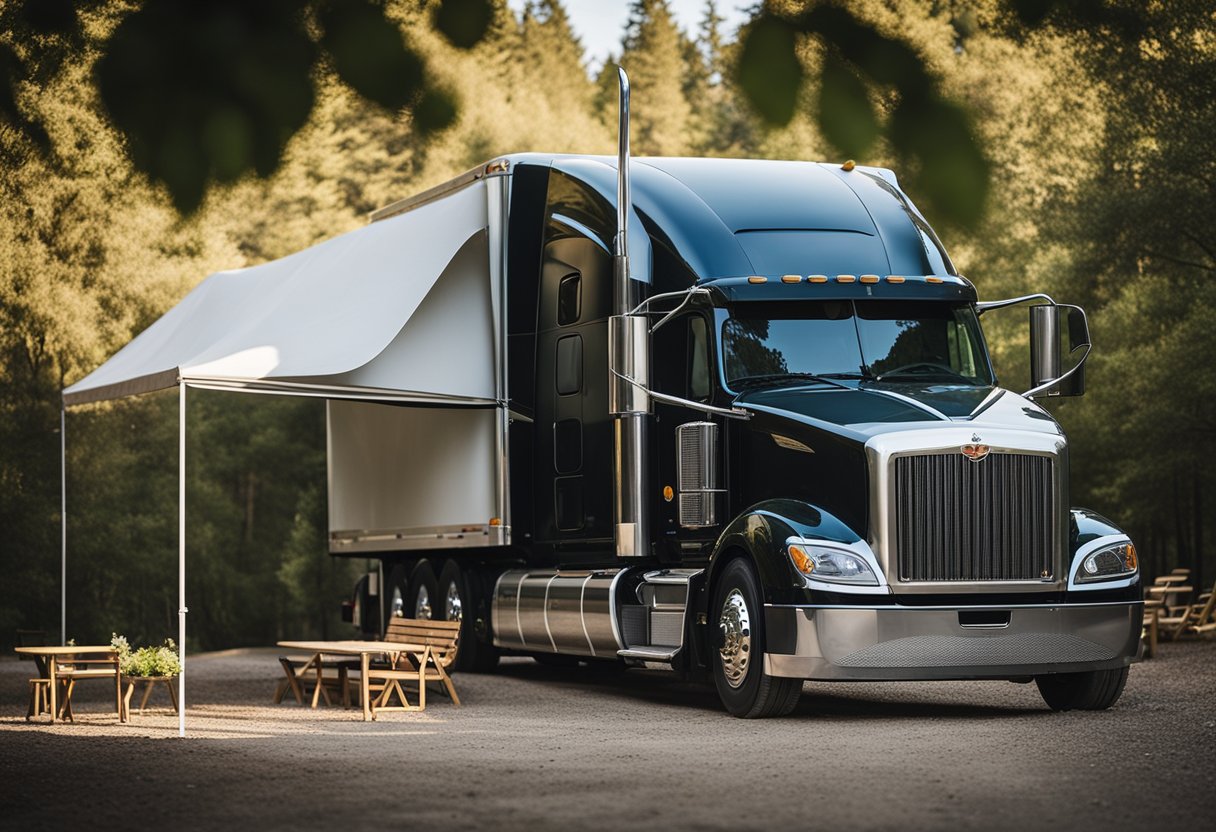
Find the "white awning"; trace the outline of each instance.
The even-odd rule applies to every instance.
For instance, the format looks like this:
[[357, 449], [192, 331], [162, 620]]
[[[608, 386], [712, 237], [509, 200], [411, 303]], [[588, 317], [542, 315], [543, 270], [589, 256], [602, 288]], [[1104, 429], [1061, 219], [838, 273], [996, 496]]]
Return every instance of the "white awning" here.
[[149, 392], [177, 385], [339, 397], [484, 404], [495, 402], [495, 310], [501, 301], [490, 277], [486, 183], [480, 180], [455, 193], [265, 265], [211, 275], [173, 308], [91, 374], [63, 391], [66, 406]]

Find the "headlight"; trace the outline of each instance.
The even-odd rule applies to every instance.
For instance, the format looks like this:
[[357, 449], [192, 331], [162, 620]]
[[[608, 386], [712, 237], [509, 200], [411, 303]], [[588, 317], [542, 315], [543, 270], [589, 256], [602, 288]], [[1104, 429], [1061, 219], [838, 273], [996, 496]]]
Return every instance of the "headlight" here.
[[788, 544], [787, 552], [796, 569], [805, 577], [823, 581], [852, 584], [875, 585], [879, 583], [877, 578], [867, 562], [859, 555], [851, 551], [812, 544]]
[[1138, 568], [1138, 560], [1134, 545], [1129, 542], [1125, 542], [1097, 550], [1084, 558], [1077, 570], [1075, 577], [1075, 583], [1089, 583], [1126, 577], [1136, 573]]

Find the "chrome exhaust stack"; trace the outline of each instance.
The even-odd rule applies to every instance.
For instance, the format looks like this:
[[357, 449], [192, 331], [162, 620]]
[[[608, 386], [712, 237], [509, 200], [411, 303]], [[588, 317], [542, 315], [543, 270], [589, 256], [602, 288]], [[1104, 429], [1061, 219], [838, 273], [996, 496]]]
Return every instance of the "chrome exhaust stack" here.
[[614, 314], [609, 321], [609, 407], [614, 419], [613, 507], [615, 549], [617, 557], [641, 557], [649, 554], [649, 525], [646, 507], [645, 482], [648, 456], [649, 380], [649, 327], [646, 315], [632, 314], [642, 300], [643, 285], [630, 278], [627, 233], [631, 204], [629, 170], [629, 80], [624, 70], [618, 66], [620, 91], [618, 137], [617, 230], [614, 245]]

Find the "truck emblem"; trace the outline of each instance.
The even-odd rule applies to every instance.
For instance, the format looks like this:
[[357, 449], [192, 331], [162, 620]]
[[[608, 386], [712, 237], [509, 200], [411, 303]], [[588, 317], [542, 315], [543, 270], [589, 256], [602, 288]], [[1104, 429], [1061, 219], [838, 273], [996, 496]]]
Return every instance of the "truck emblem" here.
[[960, 449], [963, 455], [973, 462], [979, 462], [986, 458], [991, 448], [987, 445], [981, 444], [965, 444]]
[[981, 437], [977, 434], [973, 433], [971, 440], [972, 443], [978, 443], [981, 441]]

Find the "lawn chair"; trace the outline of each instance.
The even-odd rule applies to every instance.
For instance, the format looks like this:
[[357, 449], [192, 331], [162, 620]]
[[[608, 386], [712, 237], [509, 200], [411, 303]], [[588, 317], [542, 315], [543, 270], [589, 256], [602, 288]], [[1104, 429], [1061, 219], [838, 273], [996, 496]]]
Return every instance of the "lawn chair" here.
[[1162, 633], [1172, 640], [1176, 640], [1187, 634], [1204, 634], [1216, 630], [1216, 584], [1213, 584], [1213, 590], [1202, 594], [1196, 602], [1181, 608], [1175, 614], [1158, 617], [1158, 625]]

